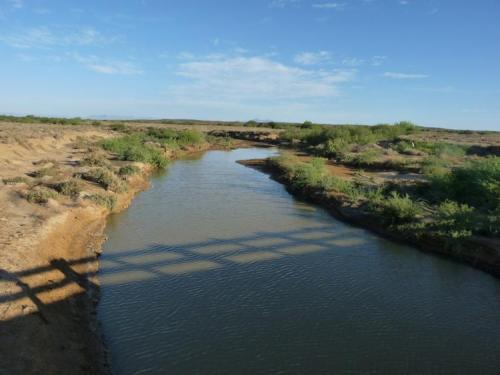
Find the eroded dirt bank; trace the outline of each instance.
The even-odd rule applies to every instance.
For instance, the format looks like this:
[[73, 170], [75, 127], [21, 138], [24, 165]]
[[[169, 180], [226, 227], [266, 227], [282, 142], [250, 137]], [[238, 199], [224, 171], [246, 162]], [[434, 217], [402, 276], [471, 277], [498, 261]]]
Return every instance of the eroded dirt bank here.
[[[135, 163], [140, 172], [132, 176], [122, 176], [128, 186], [125, 192], [102, 192], [102, 186], [84, 180], [84, 190], [78, 193], [77, 199], [59, 194], [57, 199], [49, 197], [43, 202], [29, 202], [29, 192], [40, 185], [51, 186], [52, 180], [61, 181], [74, 180], [85, 168], [81, 162], [89, 153], [87, 146], [97, 140], [119, 136], [114, 130], [89, 126], [65, 126], [16, 124], [0, 127], [0, 176], [4, 182], [0, 187], [0, 335], [2, 342], [0, 346], [0, 374], [108, 374], [105, 349], [102, 343], [95, 307], [99, 298], [99, 289], [96, 275], [98, 268], [98, 256], [104, 239], [103, 233], [108, 215], [126, 208], [138, 192], [147, 188], [151, 168], [141, 163]], [[206, 142], [193, 147], [187, 147], [167, 155], [171, 159], [213, 148], [212, 144]], [[113, 209], [86, 197], [113, 195]], [[43, 170], [48, 173], [56, 170], [58, 174], [33, 178], [34, 174]], [[122, 164], [111, 159], [112, 167], [116, 171]]]
[[432, 236], [417, 237], [407, 233], [399, 233], [383, 225], [379, 218], [360, 209], [345, 206], [341, 196], [308, 188], [299, 189], [292, 187], [292, 181], [287, 178], [286, 172], [267, 159], [240, 160], [238, 163], [256, 169], [268, 174], [277, 181], [285, 185], [288, 191], [299, 198], [318, 204], [325, 208], [334, 216], [353, 225], [368, 229], [386, 238], [415, 246], [421, 250], [441, 255], [472, 266], [485, 271], [500, 278], [500, 250], [498, 241], [493, 241], [485, 238], [473, 237], [463, 240], [462, 247], [466, 249], [471, 249], [475, 251], [459, 251], [455, 248], [448, 246], [444, 241]]

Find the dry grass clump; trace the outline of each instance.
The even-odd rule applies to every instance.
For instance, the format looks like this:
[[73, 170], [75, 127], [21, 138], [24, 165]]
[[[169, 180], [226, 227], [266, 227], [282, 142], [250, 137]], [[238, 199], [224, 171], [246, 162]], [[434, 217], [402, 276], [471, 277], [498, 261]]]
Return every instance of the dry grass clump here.
[[74, 199], [78, 197], [83, 189], [83, 185], [81, 181], [75, 178], [59, 183], [54, 186], [54, 189], [63, 195], [68, 196]]
[[83, 178], [89, 181], [97, 183], [105, 189], [113, 191], [119, 193], [124, 192], [128, 189], [126, 183], [113, 173], [109, 170], [101, 167], [96, 167], [98, 168], [93, 168], [86, 172], [82, 173], [82, 178]]
[[26, 195], [26, 199], [31, 203], [42, 204], [47, 203], [49, 199], [54, 199], [58, 196], [57, 192], [51, 189], [49, 189], [45, 187], [37, 187], [37, 188], [29, 191]]
[[110, 162], [109, 161], [104, 155], [97, 153], [93, 152], [95, 153], [91, 153], [83, 158], [83, 159], [78, 162], [82, 166], [101, 167], [110, 168], [111, 166]]
[[6, 178], [2, 179], [2, 180], [5, 185], [9, 185], [24, 184], [30, 185], [32, 181], [27, 177], [23, 176], [19, 176], [11, 178]]
[[115, 208], [117, 201], [117, 199], [115, 195], [111, 194], [103, 194], [97, 193], [99, 194], [94, 194], [86, 196], [85, 199], [89, 200], [94, 203], [98, 205], [103, 206], [107, 208], [111, 211]]

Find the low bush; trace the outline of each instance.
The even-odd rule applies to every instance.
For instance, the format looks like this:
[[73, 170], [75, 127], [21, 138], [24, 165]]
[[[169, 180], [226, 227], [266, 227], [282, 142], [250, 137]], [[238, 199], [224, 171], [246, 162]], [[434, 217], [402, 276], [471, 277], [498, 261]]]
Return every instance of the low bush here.
[[96, 204], [103, 206], [107, 208], [111, 211], [115, 208], [117, 201], [117, 199], [115, 195], [111, 194], [95, 194], [87, 196], [84, 198], [95, 203]]
[[31, 185], [31, 181], [28, 177], [22, 176], [16, 176], [18, 177], [10, 178], [6, 178], [2, 179], [3, 183], [6, 185], [25, 184]]
[[82, 166], [100, 167], [104, 167], [109, 168], [111, 165], [109, 161], [104, 155], [96, 153], [91, 153], [80, 160], [79, 164]]
[[414, 200], [408, 195], [401, 195], [393, 190], [389, 196], [384, 199], [370, 201], [369, 204], [370, 209], [382, 216], [385, 221], [393, 225], [396, 224], [406, 224], [414, 221], [423, 214], [424, 208], [422, 202]]
[[125, 165], [127, 166], [120, 167], [118, 171], [118, 175], [121, 176], [129, 176], [137, 174], [141, 172], [141, 170], [139, 167], [132, 165]]
[[31, 203], [43, 204], [48, 202], [49, 199], [53, 199], [57, 198], [57, 192], [53, 190], [43, 187], [39, 187], [39, 188], [32, 190], [29, 191], [26, 196], [26, 199]]
[[103, 187], [104, 189], [113, 191], [119, 193], [123, 192], [127, 190], [127, 186], [125, 182], [119, 178], [112, 172], [106, 169], [97, 167], [99, 168], [94, 168], [82, 174], [82, 178], [96, 183]]
[[54, 165], [53, 166], [42, 168], [36, 171], [31, 174], [33, 177], [40, 178], [47, 176], [56, 176], [60, 171], [58, 167], [59, 166]]
[[102, 141], [99, 143], [101, 147], [108, 151], [115, 153], [119, 160], [132, 161], [136, 161], [148, 163], [159, 169], [164, 168], [168, 165], [168, 160], [165, 156], [162, 150], [145, 144], [146, 138], [143, 134], [137, 133], [136, 134], [128, 135], [121, 137]]
[[436, 174], [429, 176], [430, 189], [434, 192], [438, 192], [434, 198], [441, 200], [449, 199], [457, 202], [470, 205], [477, 208], [489, 211], [494, 211], [500, 208], [500, 157], [490, 157], [471, 161], [462, 166], [453, 168], [448, 173]]
[[56, 184], [54, 187], [56, 191], [63, 195], [68, 196], [72, 198], [77, 198], [82, 190], [83, 190], [83, 185], [81, 181], [75, 178]]
[[448, 237], [455, 238], [468, 237], [474, 232], [477, 225], [477, 217], [474, 208], [467, 205], [447, 200], [439, 205], [434, 216], [434, 225], [437, 229], [439, 233]]

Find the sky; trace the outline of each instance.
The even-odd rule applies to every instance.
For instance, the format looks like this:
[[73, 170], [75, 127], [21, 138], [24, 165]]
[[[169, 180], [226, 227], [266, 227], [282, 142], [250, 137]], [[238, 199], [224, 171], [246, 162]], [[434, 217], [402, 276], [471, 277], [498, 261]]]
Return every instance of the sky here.
[[421, 125], [463, 129], [500, 130], [500, 0], [265, 0], [238, 1], [234, 0], [88, 0], [82, 1], [0, 0], [0, 113], [63, 116], [126, 118], [180, 118], [218, 120], [266, 120], [299, 122], [376, 124], [408, 120]]

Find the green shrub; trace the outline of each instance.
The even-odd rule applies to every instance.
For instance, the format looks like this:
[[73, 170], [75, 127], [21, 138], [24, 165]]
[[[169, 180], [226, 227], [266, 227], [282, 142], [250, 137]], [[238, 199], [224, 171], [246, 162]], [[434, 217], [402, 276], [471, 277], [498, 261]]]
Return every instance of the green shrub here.
[[118, 171], [118, 175], [121, 176], [129, 176], [137, 174], [141, 172], [141, 170], [139, 167], [132, 165], [125, 165], [127, 166], [120, 167]]
[[83, 190], [83, 186], [80, 180], [76, 179], [73, 179], [59, 183], [54, 186], [55, 190], [59, 192], [60, 194], [74, 198], [77, 198], [82, 190]]
[[393, 190], [389, 196], [384, 199], [375, 201], [369, 202], [369, 207], [375, 212], [380, 213], [385, 221], [391, 224], [403, 224], [415, 221], [423, 213], [424, 205], [419, 201], [412, 200], [408, 194], [403, 196]]
[[348, 161], [353, 164], [357, 166], [369, 166], [374, 164], [382, 155], [382, 150], [371, 148], [352, 155], [348, 157], [346, 161]]
[[85, 199], [87, 199], [95, 203], [96, 204], [103, 206], [107, 208], [111, 211], [116, 207], [117, 199], [115, 195], [111, 194], [94, 194], [92, 195], [86, 196]]
[[127, 126], [123, 123], [118, 122], [116, 123], [111, 124], [110, 128], [114, 131], [119, 132], [123, 132], [127, 130]]
[[158, 128], [152, 127], [147, 130], [147, 135], [151, 140], [159, 142], [168, 145], [172, 147], [180, 147], [199, 144], [204, 142], [205, 138], [203, 134], [197, 131], [193, 130], [189, 130], [177, 131], [172, 129], [164, 128]]
[[469, 237], [472, 234], [477, 223], [477, 217], [474, 208], [467, 205], [448, 200], [443, 202], [438, 206], [434, 219], [435, 225], [440, 233], [453, 238]]
[[144, 143], [147, 139], [144, 134], [136, 133], [135, 134], [123, 136], [123, 137], [106, 140], [100, 142], [100, 146], [106, 150], [115, 153], [119, 160], [130, 161], [135, 161], [148, 163], [159, 169], [164, 168], [168, 165], [168, 160], [160, 149], [151, 146]]
[[471, 161], [462, 166], [454, 168], [448, 173], [432, 175], [430, 179], [430, 187], [436, 191], [441, 191], [439, 197], [441, 200], [448, 199], [486, 210], [494, 211], [500, 207], [500, 157], [489, 157], [479, 160]]
[[26, 198], [30, 203], [35, 203], [40, 204], [47, 203], [49, 199], [53, 199], [57, 198], [57, 192], [48, 188], [40, 187], [35, 190], [31, 190], [27, 193]]
[[113, 191], [119, 193], [123, 192], [127, 190], [127, 186], [124, 181], [119, 178], [112, 172], [106, 169], [102, 168], [94, 168], [82, 174], [82, 178], [96, 183], [103, 187], [104, 189]]

